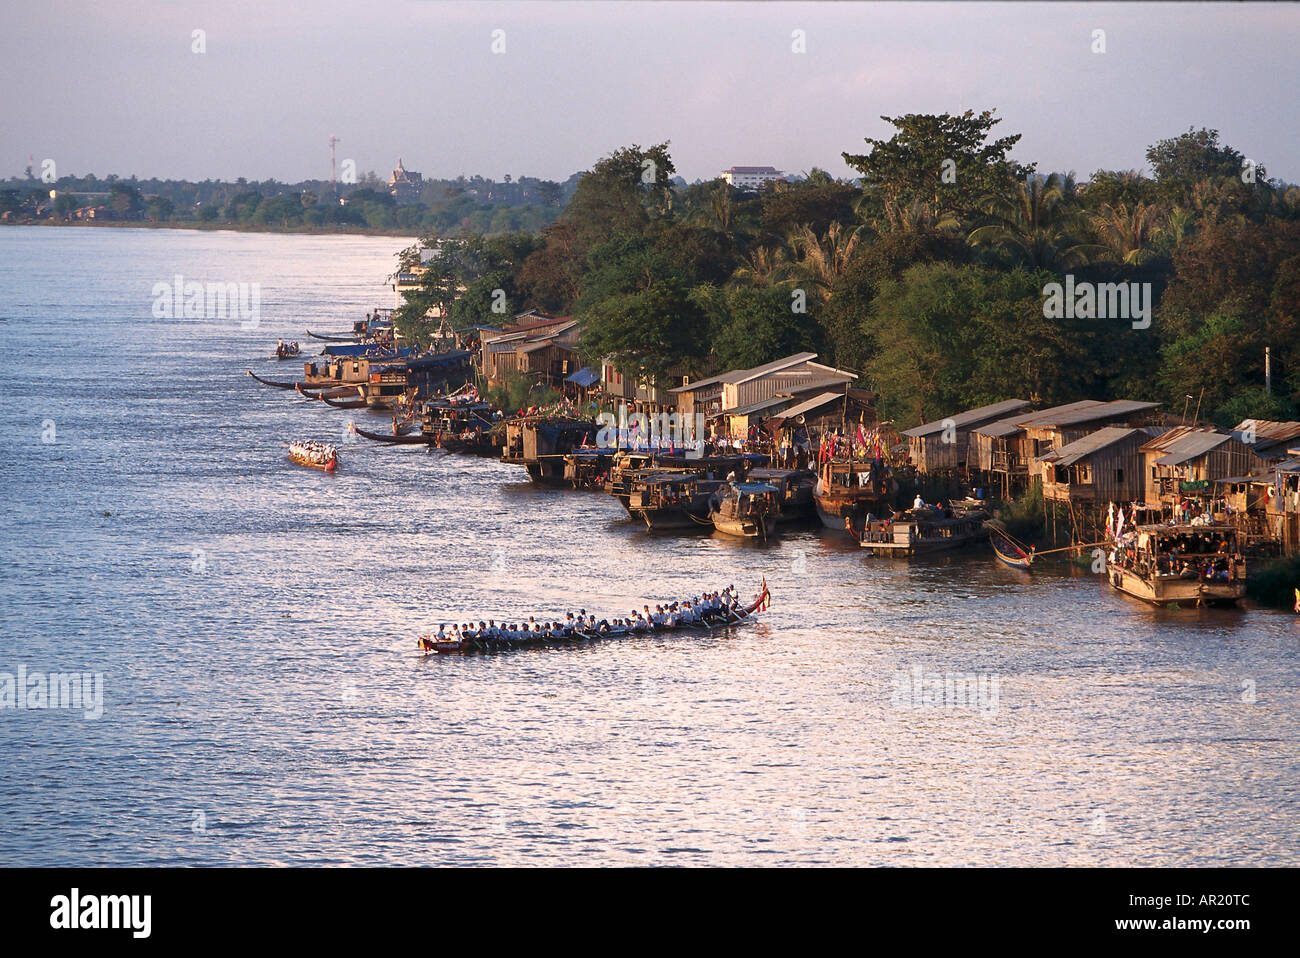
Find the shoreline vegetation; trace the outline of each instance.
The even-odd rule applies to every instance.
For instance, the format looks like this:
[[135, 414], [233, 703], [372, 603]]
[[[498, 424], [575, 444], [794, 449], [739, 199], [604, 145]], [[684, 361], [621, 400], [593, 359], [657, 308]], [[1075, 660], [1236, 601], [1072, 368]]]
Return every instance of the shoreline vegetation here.
[[594, 163], [555, 220], [538, 232], [426, 237], [398, 255], [399, 270], [417, 275], [394, 319], [408, 340], [427, 340], [444, 321], [467, 334], [532, 309], [581, 321], [580, 351], [659, 391], [724, 370], [751, 368], [800, 351], [817, 352], [820, 362], [859, 374], [855, 384], [880, 396], [879, 417], [901, 429], [1018, 395], [1042, 407], [1116, 397], [1162, 404], [1165, 414], [1228, 427], [1248, 418], [1287, 421], [1300, 417], [1300, 187], [1268, 179], [1266, 169], [1203, 128], [1154, 142], [1146, 154], [1152, 173], [1102, 169], [1083, 182], [1073, 171], [1044, 173], [1011, 157], [1020, 135], [995, 136], [1000, 119], [992, 112], [885, 117], [896, 132], [843, 157], [861, 175], [846, 182], [815, 168], [803, 179], [742, 191], [719, 179], [682, 187], [667, 143], [622, 148]]

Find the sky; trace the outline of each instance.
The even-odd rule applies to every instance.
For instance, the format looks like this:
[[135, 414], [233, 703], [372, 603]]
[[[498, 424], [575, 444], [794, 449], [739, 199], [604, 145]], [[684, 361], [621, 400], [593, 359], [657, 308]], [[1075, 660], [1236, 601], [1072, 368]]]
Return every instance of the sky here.
[[1024, 134], [1011, 155], [1045, 172], [1074, 170], [1082, 180], [1097, 169], [1144, 169], [1147, 146], [1196, 126], [1218, 129], [1222, 140], [1284, 180], [1300, 183], [1300, 4], [891, 3], [621, 2], [477, 2], [314, 0], [199, 2], [42, 0], [8, 5], [0, 37], [0, 177], [21, 174], [29, 159], [54, 161], [57, 174], [296, 181], [330, 176], [329, 136], [338, 136], [337, 156], [386, 179], [398, 159], [428, 177], [527, 175], [562, 180], [622, 146], [671, 141], [671, 155], [686, 180], [709, 179], [731, 165], [769, 165], [794, 174], [819, 166], [838, 178], [854, 175], [840, 154], [864, 152], [863, 139], [893, 132], [881, 115], [997, 110], [996, 135]]

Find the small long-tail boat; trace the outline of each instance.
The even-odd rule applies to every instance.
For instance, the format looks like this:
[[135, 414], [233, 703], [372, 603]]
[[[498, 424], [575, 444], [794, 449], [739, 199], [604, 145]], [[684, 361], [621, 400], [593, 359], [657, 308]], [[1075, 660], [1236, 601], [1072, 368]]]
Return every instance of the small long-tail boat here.
[[[346, 409], [364, 408], [368, 405], [364, 398], [355, 398], [350, 400], [346, 400], [329, 395], [322, 394], [319, 398], [326, 404], [335, 408]], [[343, 392], [343, 395], [357, 395], [357, 389], [351, 389]]]
[[298, 383], [294, 385], [297, 392], [305, 398], [316, 399], [323, 401], [334, 400], [339, 400], [349, 396], [356, 397], [358, 393], [358, 387], [350, 386], [323, 389], [316, 392], [312, 386]]
[[1035, 558], [1034, 549], [1031, 545], [1027, 550], [1013, 540], [1006, 534], [996, 529], [990, 529], [990, 543], [997, 559], [1008, 566], [1026, 571], [1032, 571], [1032, 565]]
[[333, 384], [326, 382], [317, 384], [305, 383], [298, 381], [285, 381], [269, 380], [258, 376], [248, 369], [246, 374], [258, 382], [271, 387], [289, 390], [293, 389], [320, 390], [328, 388]]
[[649, 630], [613, 629], [607, 631], [565, 630], [561, 636], [548, 632], [520, 632], [502, 638], [474, 637], [453, 640], [438, 640], [423, 635], [417, 640], [419, 649], [426, 654], [470, 654], [578, 644], [591, 641], [668, 634], [707, 634], [755, 621], [758, 613], [766, 610], [770, 605], [770, 594], [764, 578], [759, 592], [747, 606], [735, 609], [722, 609], [712, 613], [702, 622], [681, 624], [674, 626], [657, 626]]
[[355, 342], [358, 338], [356, 334], [342, 335], [337, 335], [317, 334], [308, 329], [306, 332], [309, 337], [319, 340], [331, 342]]
[[354, 424], [351, 429], [356, 434], [370, 440], [391, 445], [421, 445], [428, 444], [428, 440], [421, 434], [411, 435], [385, 435], [364, 430]]

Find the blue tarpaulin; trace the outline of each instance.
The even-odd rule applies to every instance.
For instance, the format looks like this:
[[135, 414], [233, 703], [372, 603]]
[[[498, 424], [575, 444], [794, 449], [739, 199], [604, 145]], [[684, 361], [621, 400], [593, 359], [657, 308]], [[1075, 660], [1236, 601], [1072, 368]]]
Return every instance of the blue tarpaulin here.
[[583, 388], [589, 388], [600, 380], [600, 376], [599, 372], [591, 367], [584, 367], [566, 378], [566, 382], [571, 382]]

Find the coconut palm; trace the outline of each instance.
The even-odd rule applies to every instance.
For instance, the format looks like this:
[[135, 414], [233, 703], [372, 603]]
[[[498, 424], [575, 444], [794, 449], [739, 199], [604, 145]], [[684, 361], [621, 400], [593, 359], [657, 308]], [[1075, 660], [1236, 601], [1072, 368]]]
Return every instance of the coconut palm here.
[[829, 298], [837, 280], [845, 271], [855, 255], [863, 235], [863, 227], [846, 229], [840, 222], [832, 222], [823, 238], [819, 239], [809, 226], [800, 226], [790, 237], [790, 244], [797, 257], [787, 272], [795, 280], [811, 287], [818, 297], [824, 301]]
[[[877, 234], [900, 233], [936, 233], [960, 228], [960, 221], [950, 213], [941, 217], [936, 214], [931, 204], [923, 200], [915, 200], [905, 205], [899, 203], [893, 198], [887, 198], [883, 205], [883, 216], [873, 217], [869, 223]], [[865, 219], [868, 215], [866, 207], [867, 196], [859, 201], [856, 212]]]
[[760, 245], [753, 248], [742, 260], [733, 275], [734, 279], [757, 286], [767, 285], [785, 274], [790, 265], [786, 249], [782, 246], [766, 246]]
[[1073, 178], [1055, 173], [1046, 178], [1036, 176], [1016, 185], [1010, 193], [988, 198], [983, 204], [987, 222], [969, 233], [968, 241], [972, 246], [997, 248], [1016, 263], [1036, 268], [1067, 268], [1087, 261], [1097, 250], [1078, 241], [1085, 228], [1082, 219], [1066, 200], [1066, 191], [1074, 192]]
[[[1154, 204], [1139, 202], [1131, 209], [1124, 203], [1104, 204], [1089, 218], [1101, 245], [1118, 262], [1128, 265], [1141, 265], [1157, 253], [1154, 244], [1159, 235], [1164, 217], [1161, 209]], [[1181, 222], [1180, 227], [1185, 229], [1185, 222]]]

